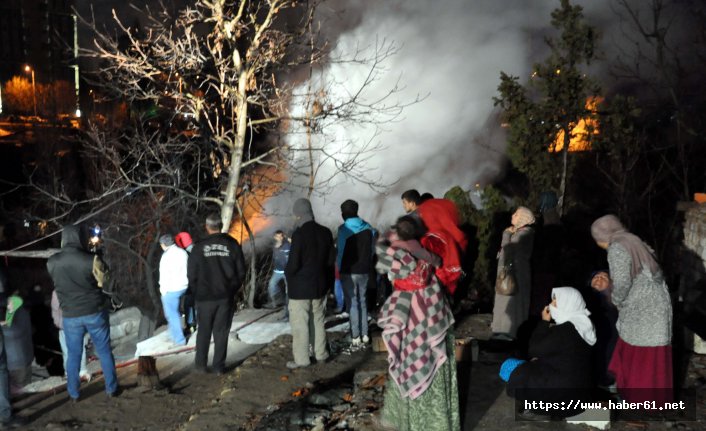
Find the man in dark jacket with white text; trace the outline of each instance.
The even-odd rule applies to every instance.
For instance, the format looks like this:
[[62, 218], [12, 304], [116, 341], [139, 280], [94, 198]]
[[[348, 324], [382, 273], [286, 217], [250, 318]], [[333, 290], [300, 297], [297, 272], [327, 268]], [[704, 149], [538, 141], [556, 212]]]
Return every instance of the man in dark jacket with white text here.
[[188, 259], [188, 272], [189, 287], [194, 296], [197, 311], [198, 329], [196, 340], [195, 369], [202, 372], [206, 372], [209, 347], [212, 334], [214, 341], [214, 351], [212, 369], [216, 374], [222, 374], [225, 370], [228, 338], [234, 311], [235, 296], [241, 287], [245, 276], [245, 265], [242, 250], [238, 242], [226, 233], [221, 233], [222, 223], [219, 215], [214, 213], [206, 218], [205, 228], [209, 236], [195, 245]]
[[294, 202], [293, 211], [298, 226], [292, 235], [289, 259], [285, 268], [289, 297], [288, 305], [293, 342], [293, 353], [294, 361], [287, 362], [287, 367], [291, 369], [310, 366], [309, 348], [310, 338], [310, 327], [314, 330], [313, 339], [315, 357], [317, 361], [325, 361], [329, 355], [326, 346], [326, 335], [324, 323], [327, 290], [333, 285], [334, 275], [334, 257], [333, 238], [330, 230], [314, 221], [314, 216], [310, 201], [302, 198]]

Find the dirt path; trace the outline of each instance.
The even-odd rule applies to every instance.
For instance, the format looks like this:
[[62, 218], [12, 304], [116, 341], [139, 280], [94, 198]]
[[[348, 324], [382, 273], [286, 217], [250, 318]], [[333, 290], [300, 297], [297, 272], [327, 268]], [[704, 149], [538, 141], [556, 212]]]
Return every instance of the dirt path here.
[[[238, 357], [228, 357], [232, 367], [222, 376], [193, 373], [182, 364], [193, 361], [193, 352], [158, 359], [157, 365], [166, 390], [142, 392], [135, 384], [135, 366], [119, 370], [119, 378], [125, 390], [118, 398], [109, 400], [104, 396], [102, 379], [82, 387], [82, 401], [73, 405], [64, 391], [25, 409], [20, 413], [32, 420], [27, 429], [34, 430], [199, 430], [290, 431], [331, 429], [335, 425], [342, 429], [375, 430], [357, 425], [356, 419], [365, 418], [380, 407], [381, 385], [372, 391], [373, 397], [362, 400], [354, 388], [354, 376], [385, 374], [385, 355], [373, 353], [370, 349], [353, 352], [346, 351], [341, 332], [328, 335], [336, 351], [331, 361], [292, 371], [285, 368], [285, 362], [291, 359], [291, 336], [284, 334], [265, 346], [246, 345], [238, 346]], [[586, 426], [569, 425], [562, 422], [545, 423], [517, 422], [514, 417], [514, 403], [504, 392], [504, 386], [497, 376], [498, 366], [510, 352], [495, 347], [490, 343], [482, 342], [479, 362], [459, 363], [459, 388], [463, 391], [461, 407], [465, 421], [464, 430], [476, 429], [502, 431], [510, 429], [539, 430], [588, 430]], [[610, 425], [613, 430], [690, 430], [706, 429], [703, 422], [618, 422]], [[703, 388], [706, 381], [706, 357], [692, 357], [688, 381]], [[457, 328], [457, 336], [482, 335], [487, 325], [483, 318], [474, 318]], [[697, 398], [697, 417], [701, 420], [706, 404], [702, 393]], [[326, 410], [326, 418], [323, 422], [317, 409]]]
[[[164, 389], [144, 392], [136, 383], [136, 366], [132, 365], [118, 370], [118, 377], [123, 390], [119, 397], [108, 399], [105, 395], [102, 377], [81, 388], [81, 400], [77, 403], [71, 403], [66, 392], [62, 392], [21, 410], [20, 414], [30, 419], [29, 429], [45, 429], [56, 430], [81, 429], [120, 430], [177, 429], [194, 414], [211, 405], [212, 400], [216, 399], [222, 388], [224, 377], [192, 373], [188, 367], [184, 369], [183, 362], [193, 362], [193, 353], [186, 353], [157, 359], [157, 364]], [[232, 358], [236, 361], [242, 361], [262, 346], [250, 346], [245, 348], [240, 358]]]

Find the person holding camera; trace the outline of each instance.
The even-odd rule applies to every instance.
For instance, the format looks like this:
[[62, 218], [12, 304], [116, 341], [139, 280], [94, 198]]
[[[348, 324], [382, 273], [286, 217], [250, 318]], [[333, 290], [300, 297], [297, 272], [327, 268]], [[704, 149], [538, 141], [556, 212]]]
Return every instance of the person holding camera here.
[[84, 345], [84, 334], [89, 333], [99, 358], [105, 381], [105, 390], [108, 397], [116, 396], [118, 392], [118, 383], [114, 359], [110, 344], [110, 328], [108, 310], [110, 302], [102, 290], [106, 268], [99, 256], [90, 253], [83, 248], [87, 241], [81, 241], [81, 232], [78, 226], [68, 225], [63, 228], [61, 243], [61, 251], [48, 259], [47, 268], [54, 284], [62, 313], [62, 320], [68, 354], [67, 361], [67, 392], [74, 403], [79, 400], [80, 370], [80, 363]]

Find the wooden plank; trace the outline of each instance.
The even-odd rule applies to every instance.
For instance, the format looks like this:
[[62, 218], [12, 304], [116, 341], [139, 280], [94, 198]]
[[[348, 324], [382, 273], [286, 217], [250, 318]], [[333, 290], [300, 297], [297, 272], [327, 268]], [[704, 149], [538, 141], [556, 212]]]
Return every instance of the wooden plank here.
[[4, 251], [0, 250], [0, 256], [18, 257], [27, 258], [44, 258], [46, 259], [59, 252], [61, 249], [47, 249], [45, 250], [40, 250], [22, 251], [16, 250]]
[[159, 379], [159, 377], [156, 365], [156, 359], [152, 356], [140, 356], [138, 359], [138, 370], [137, 374], [138, 386], [146, 388], [159, 389], [161, 385]]

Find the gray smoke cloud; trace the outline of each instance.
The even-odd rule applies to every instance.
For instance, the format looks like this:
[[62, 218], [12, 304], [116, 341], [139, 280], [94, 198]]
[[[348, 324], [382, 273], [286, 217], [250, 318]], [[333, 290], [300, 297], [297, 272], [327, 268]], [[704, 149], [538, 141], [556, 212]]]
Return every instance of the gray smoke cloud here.
[[[367, 125], [327, 123], [326, 143], [338, 150], [346, 142], [365, 143], [373, 140], [385, 147], [367, 161], [370, 176], [390, 185], [383, 194], [339, 174], [331, 191], [311, 198], [318, 220], [332, 228], [341, 222], [339, 206], [345, 199], [356, 199], [360, 204], [360, 216], [379, 226], [389, 225], [403, 212], [399, 197], [403, 191], [413, 188], [439, 196], [456, 184], [469, 191], [478, 183], [485, 185], [499, 179], [503, 173], [506, 138], [492, 100], [496, 95], [501, 71], [517, 76], [525, 83], [531, 72], [532, 65], [549, 55], [545, 37], [555, 32], [550, 23], [552, 11], [560, 6], [559, 0], [511, 0], [489, 1], [450, 0], [433, 1], [423, 0], [369, 1], [337, 0], [325, 3], [321, 17], [323, 29], [335, 52], [342, 54], [357, 47], [375, 46], [382, 40], [393, 41], [400, 50], [385, 62], [387, 72], [365, 90], [366, 100], [374, 100], [385, 95], [399, 80], [405, 88], [393, 97], [402, 104], [412, 100], [419, 95], [425, 97], [420, 102], [407, 107], [396, 121], [385, 125], [379, 136]], [[583, 6], [586, 19], [599, 30], [600, 37], [598, 49], [601, 59], [591, 66], [589, 73], [598, 78], [610, 77], [611, 69], [619, 61], [629, 61], [637, 48], [644, 49], [646, 45], [635, 32], [635, 27], [617, 0], [580, 0], [571, 3]], [[316, 82], [344, 82], [343, 87], [349, 90], [359, 84], [364, 71], [361, 66], [332, 64], [313, 77]], [[650, 2], [639, 0], [627, 1], [646, 26], [650, 23]], [[302, 194], [295, 188], [270, 203], [270, 208], [280, 208], [287, 214], [289, 202]], [[288, 140], [293, 148], [302, 148], [304, 133], [293, 133]], [[319, 175], [325, 179], [335, 174], [337, 166], [324, 163]], [[677, 22], [678, 9], [667, 7], [665, 21]], [[602, 79], [605, 93], [611, 91], [606, 86], [617, 85], [614, 79]], [[292, 110], [301, 113], [301, 100], [294, 100]], [[646, 60], [642, 65], [642, 72], [647, 74], [650, 66]], [[677, 38], [680, 32], [677, 28], [671, 31]]]
[[[424, 99], [406, 108], [396, 120], [377, 131], [369, 125], [325, 123], [325, 134], [316, 138], [331, 151], [345, 153], [348, 145], [380, 144], [383, 148], [366, 161], [367, 176], [389, 185], [382, 193], [334, 172], [338, 169], [330, 161], [322, 165], [318, 179], [335, 178], [327, 192], [313, 195], [312, 201], [318, 221], [333, 228], [341, 222], [339, 206], [347, 198], [360, 202], [360, 216], [379, 226], [386, 226], [402, 213], [399, 195], [405, 190], [413, 188], [439, 196], [455, 184], [470, 190], [476, 183], [489, 184], [503, 176], [505, 136], [491, 98], [496, 97], [500, 71], [521, 77], [524, 82], [530, 76], [532, 64], [545, 58], [548, 51], [543, 37], [551, 33], [550, 13], [561, 4], [555, 0], [331, 0], [323, 3], [319, 10], [322, 35], [333, 48], [334, 53], [344, 56], [359, 47], [373, 47], [385, 41], [393, 43], [400, 49], [382, 65], [387, 71], [365, 89], [364, 98], [369, 101], [385, 96], [399, 81], [402, 89], [387, 102], [407, 103], [420, 96]], [[571, 2], [583, 6], [586, 17], [601, 33], [600, 51], [603, 59], [592, 67], [591, 74], [607, 76], [607, 69], [618, 56], [629, 61], [638, 40], [616, 0], [582, 0]], [[314, 83], [324, 83], [338, 89], [333, 96], [342, 99], [360, 84], [367, 70], [365, 66], [335, 63], [325, 66], [313, 77]], [[272, 229], [290, 227], [291, 202], [302, 195], [302, 178], [296, 178], [294, 187], [266, 203], [267, 216], [273, 218]], [[645, 24], [649, 24], [648, 0], [630, 0]], [[306, 135], [295, 128], [287, 141], [292, 148], [302, 148]], [[93, 0], [104, 13], [107, 5], [123, 4], [112, 0]], [[302, 100], [294, 98], [291, 110], [296, 114], [302, 112]], [[682, 25], [673, 20], [672, 33]], [[172, 0], [175, 6], [183, 0]]]
[[[406, 108], [396, 121], [385, 125], [381, 133], [375, 137], [370, 126], [328, 124], [328, 143], [350, 141], [364, 143], [374, 139], [384, 147], [368, 160], [369, 175], [390, 185], [383, 194], [342, 175], [337, 175], [333, 192], [311, 198], [318, 220], [332, 227], [341, 222], [339, 204], [346, 199], [356, 199], [360, 204], [360, 215], [374, 223], [387, 225], [403, 212], [399, 197], [403, 191], [413, 188], [439, 196], [456, 184], [468, 190], [478, 183], [487, 184], [502, 175], [505, 141], [493, 104], [501, 70], [520, 77], [529, 75], [532, 63], [545, 54], [543, 36], [549, 26], [550, 12], [558, 5], [557, 1], [528, 2], [520, 0], [488, 1], [446, 0], [435, 2], [425, 0], [379, 1], [329, 3], [322, 26], [330, 32], [334, 29], [344, 29], [338, 36], [328, 35], [336, 53], [343, 53], [356, 47], [372, 47], [384, 40], [393, 41], [400, 50], [383, 64], [388, 71], [366, 89], [365, 96], [369, 101], [384, 96], [399, 80], [404, 88], [390, 102], [406, 103], [422, 95], [423, 100]], [[313, 79], [329, 82], [345, 80], [345, 88], [356, 88], [364, 73], [364, 66], [335, 64], [327, 67]], [[291, 135], [289, 143], [296, 148], [303, 146], [304, 134]], [[323, 166], [320, 175], [326, 179], [338, 168], [330, 163]], [[275, 200], [271, 206], [285, 205], [297, 191]], [[293, 111], [301, 111], [295, 99]]]

